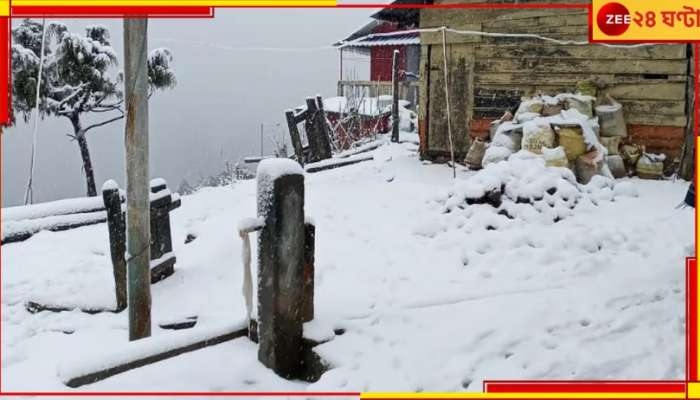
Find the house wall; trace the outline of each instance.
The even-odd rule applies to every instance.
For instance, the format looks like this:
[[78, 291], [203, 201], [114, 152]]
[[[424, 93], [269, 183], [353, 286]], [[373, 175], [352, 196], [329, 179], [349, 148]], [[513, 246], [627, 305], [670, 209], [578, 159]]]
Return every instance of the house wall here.
[[[687, 123], [686, 96], [689, 63], [687, 45], [660, 45], [631, 48], [613, 48], [596, 45], [562, 45], [540, 40], [505, 37], [466, 36], [447, 33], [447, 62], [451, 109], [451, 124], [456, 152], [460, 158], [466, 153], [471, 137], [486, 135], [489, 123], [508, 109], [517, 105], [521, 97], [539, 93], [548, 94], [574, 90], [577, 81], [594, 78], [602, 88], [597, 97], [603, 100], [608, 93], [622, 103], [631, 141], [646, 145], [649, 151], [662, 152], [672, 157], [679, 154]], [[454, 29], [498, 33], [533, 33], [561, 40], [588, 41], [588, 15], [585, 9], [533, 10], [502, 9], [498, 10], [422, 9], [420, 21], [420, 28], [447, 26]], [[421, 101], [419, 112], [422, 156], [432, 158], [449, 153], [445, 107], [442, 34], [438, 32], [421, 33]], [[447, 2], [436, 0], [437, 5]]]
[[[406, 64], [406, 46], [377, 46], [371, 47], [370, 76], [370, 81], [391, 81], [392, 77], [392, 63], [394, 50], [399, 50], [399, 68], [404, 71]], [[383, 33], [394, 32], [398, 30], [398, 26], [393, 23], [386, 22], [373, 29], [373, 33]]]
[[[375, 46], [371, 48], [371, 56], [370, 79], [372, 81], [392, 81], [392, 70], [393, 54], [394, 50], [399, 50], [399, 69], [403, 72], [406, 68], [406, 46]], [[403, 79], [401, 75], [399, 79]]]

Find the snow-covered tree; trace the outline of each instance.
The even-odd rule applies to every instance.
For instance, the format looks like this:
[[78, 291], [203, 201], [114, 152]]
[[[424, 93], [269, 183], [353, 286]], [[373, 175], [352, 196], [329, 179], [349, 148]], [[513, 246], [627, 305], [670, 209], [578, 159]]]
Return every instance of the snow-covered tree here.
[[[97, 195], [93, 168], [87, 141], [87, 133], [94, 129], [124, 118], [123, 103], [123, 73], [110, 74], [111, 68], [118, 66], [118, 58], [109, 41], [110, 37], [108, 28], [98, 25], [87, 26], [85, 36], [69, 32], [65, 25], [58, 23], [48, 23], [46, 27], [44, 57], [39, 105], [39, 114], [42, 118], [47, 116], [66, 117], [70, 122], [74, 132], [68, 136], [78, 144], [85, 174], [88, 197]], [[28, 19], [11, 30], [13, 40], [11, 61], [12, 79], [12, 121], [20, 115], [27, 123], [36, 104], [36, 90], [41, 56], [42, 24]], [[160, 48], [149, 53], [148, 64], [150, 95], [157, 90], [174, 87], [176, 83], [175, 75], [170, 66], [172, 55], [170, 49]], [[84, 120], [87, 114], [105, 114], [103, 121], [85, 125]]]

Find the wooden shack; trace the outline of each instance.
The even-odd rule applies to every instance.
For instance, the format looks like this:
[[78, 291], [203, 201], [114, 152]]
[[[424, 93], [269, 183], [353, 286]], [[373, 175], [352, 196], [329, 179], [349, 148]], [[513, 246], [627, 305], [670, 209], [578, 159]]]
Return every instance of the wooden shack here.
[[[447, 33], [446, 37], [447, 69], [452, 128], [455, 152], [461, 159], [468, 149], [471, 137], [487, 135], [490, 122], [518, 104], [522, 96], [574, 91], [578, 81], [594, 80], [599, 87], [598, 100], [609, 94], [622, 103], [631, 142], [646, 145], [648, 151], [664, 153], [672, 160], [680, 155], [689, 122], [691, 87], [691, 45], [679, 44], [627, 47], [610, 47], [597, 44], [561, 44], [534, 38]], [[420, 29], [444, 27], [456, 30], [512, 34], [535, 34], [556, 39], [583, 42], [588, 41], [588, 8], [524, 9], [425, 8], [420, 10]], [[439, 159], [449, 154], [449, 145], [445, 102], [442, 31], [421, 32], [421, 54], [419, 124], [422, 158]], [[483, 3], [483, 0], [459, 0], [457, 3]], [[589, 4], [578, 0], [559, 1], [551, 2]], [[450, 0], [435, 0], [435, 4], [456, 3]]]

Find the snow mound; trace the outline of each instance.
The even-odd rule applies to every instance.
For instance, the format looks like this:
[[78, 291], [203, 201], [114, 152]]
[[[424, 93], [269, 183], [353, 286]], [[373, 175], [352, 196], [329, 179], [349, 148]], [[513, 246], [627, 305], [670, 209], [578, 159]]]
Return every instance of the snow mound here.
[[624, 182], [619, 182], [614, 185], [613, 191], [615, 196], [634, 197], [639, 197], [639, 193], [637, 187], [628, 181], [622, 181]]
[[[506, 147], [496, 146], [489, 146], [486, 150], [483, 157], [482, 164], [484, 167], [490, 164], [499, 162], [507, 160], [512, 153], [510, 149]], [[504, 137], [506, 135], [500, 135]]]
[[603, 201], [613, 201], [615, 196], [633, 196], [635, 188], [623, 184], [621, 189], [614, 191], [615, 181], [602, 176], [595, 176], [590, 183], [584, 186], [578, 184], [572, 171], [567, 168], [545, 166], [545, 157], [526, 151], [519, 151], [506, 160], [489, 164], [483, 169], [465, 180], [455, 183], [449, 196], [444, 202], [443, 211], [446, 213], [476, 205], [491, 205], [487, 208], [480, 207], [479, 210], [485, 209], [509, 219], [522, 219], [526, 221], [540, 221], [546, 223], [557, 222], [572, 215], [583, 196], [590, 198], [585, 202], [596, 205]]

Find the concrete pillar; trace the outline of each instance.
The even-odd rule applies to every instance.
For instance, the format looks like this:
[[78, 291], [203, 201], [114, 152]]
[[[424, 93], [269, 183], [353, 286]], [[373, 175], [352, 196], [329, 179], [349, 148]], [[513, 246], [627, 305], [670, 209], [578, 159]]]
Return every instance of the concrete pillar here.
[[304, 180], [303, 171], [297, 162], [287, 159], [270, 159], [261, 161], [257, 171], [258, 189], [258, 216], [264, 220], [264, 226], [258, 236], [258, 330], [259, 348], [258, 357], [261, 362], [282, 377], [293, 378], [299, 374], [302, 363], [302, 348], [304, 293], [304, 252], [305, 234], [304, 211]]

